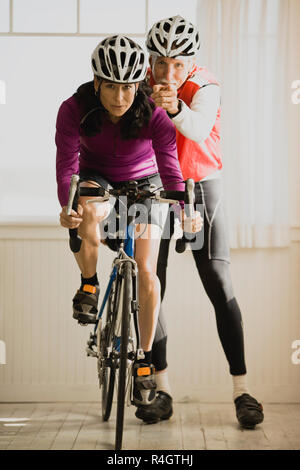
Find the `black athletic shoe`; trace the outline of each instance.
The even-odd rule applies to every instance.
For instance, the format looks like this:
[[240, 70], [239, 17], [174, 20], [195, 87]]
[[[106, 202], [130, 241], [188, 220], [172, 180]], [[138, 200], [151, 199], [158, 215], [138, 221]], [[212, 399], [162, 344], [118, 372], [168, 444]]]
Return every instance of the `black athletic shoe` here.
[[249, 429], [253, 429], [256, 425], [261, 423], [264, 419], [263, 408], [261, 404], [249, 394], [245, 393], [235, 399], [236, 415], [239, 422], [242, 427]]
[[155, 400], [153, 404], [146, 406], [139, 406], [135, 414], [137, 418], [141, 419], [148, 424], [152, 424], [156, 423], [161, 420], [166, 420], [170, 418], [173, 414], [172, 401], [172, 397], [168, 394], [162, 391], [158, 391]]
[[98, 300], [100, 291], [99, 286], [93, 286], [85, 284], [83, 287], [78, 290], [73, 299], [73, 318], [77, 320], [81, 324], [85, 324], [96, 323]]

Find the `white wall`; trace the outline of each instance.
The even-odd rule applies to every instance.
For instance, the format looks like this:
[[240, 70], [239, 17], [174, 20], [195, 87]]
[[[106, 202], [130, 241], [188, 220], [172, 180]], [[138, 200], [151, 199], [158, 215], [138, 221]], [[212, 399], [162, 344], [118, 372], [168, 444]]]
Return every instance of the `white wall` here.
[[[290, 184], [291, 208], [291, 222], [292, 226], [300, 226], [300, 196], [299, 185], [300, 163], [299, 139], [300, 117], [300, 104], [294, 104], [290, 98], [289, 112], [290, 110], [289, 120], [290, 142], [290, 154], [289, 158], [290, 172]], [[299, 52], [300, 36], [300, 28], [299, 24], [300, 12], [300, 4], [299, 0], [291, 0], [290, 8], [289, 51], [288, 49], [289, 59], [289, 81], [291, 84], [295, 81], [300, 81], [300, 56]], [[287, 93], [291, 96], [295, 90], [290, 89]]]
[[[0, 339], [6, 343], [6, 365], [0, 365], [0, 401], [98, 400], [96, 360], [85, 355], [85, 348], [91, 327], [79, 327], [72, 317], [71, 300], [78, 286], [79, 277], [73, 256], [67, 248], [67, 241], [64, 229], [54, 226], [15, 226], [0, 226]], [[294, 233], [295, 242], [287, 249], [253, 250], [234, 250], [232, 254], [232, 274], [236, 296], [241, 307], [245, 329], [245, 345], [248, 371], [251, 390], [265, 402], [300, 402], [300, 366], [292, 363], [292, 343], [299, 338], [300, 324], [299, 310], [300, 300], [299, 280], [300, 276], [300, 231]], [[231, 382], [227, 364], [217, 335], [213, 309], [199, 283], [191, 253], [176, 254], [172, 242], [168, 273], [168, 285], [164, 306], [167, 319], [169, 336], [168, 357], [171, 382], [175, 400], [231, 401]], [[103, 297], [113, 253], [101, 246], [98, 270]]]

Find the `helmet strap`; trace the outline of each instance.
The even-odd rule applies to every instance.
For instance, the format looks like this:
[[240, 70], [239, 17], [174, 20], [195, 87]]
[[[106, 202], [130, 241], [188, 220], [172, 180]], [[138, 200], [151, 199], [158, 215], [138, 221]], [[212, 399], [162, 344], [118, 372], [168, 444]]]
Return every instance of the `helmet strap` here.
[[97, 90], [95, 90], [95, 95], [97, 98], [99, 102], [100, 100], [100, 92], [101, 82], [103, 81], [99, 80], [99, 85]]

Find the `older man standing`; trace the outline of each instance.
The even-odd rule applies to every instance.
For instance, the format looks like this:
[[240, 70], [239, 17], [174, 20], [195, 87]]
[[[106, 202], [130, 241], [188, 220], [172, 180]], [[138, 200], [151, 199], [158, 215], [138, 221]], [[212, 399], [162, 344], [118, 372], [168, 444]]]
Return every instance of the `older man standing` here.
[[[195, 66], [195, 59], [200, 47], [200, 36], [195, 26], [180, 16], [174, 16], [155, 23], [149, 32], [146, 43], [150, 58], [148, 81], [153, 88], [153, 98], [156, 105], [165, 109], [176, 128], [179, 161], [184, 179], [193, 178], [195, 182], [195, 202], [204, 206], [204, 246], [200, 249], [194, 249], [192, 252], [202, 284], [214, 307], [219, 337], [228, 362], [233, 382], [233, 399], [235, 404], [237, 418], [242, 427], [251, 428], [262, 422], [264, 418], [262, 405], [250, 395], [247, 383], [242, 320], [240, 309], [233, 292], [230, 274], [230, 253], [222, 204], [222, 158], [220, 146], [220, 85], [213, 75], [205, 68]], [[153, 404], [147, 407], [139, 406], [136, 412], [136, 416], [148, 423], [170, 418], [173, 413], [171, 391], [168, 379], [166, 352], [167, 335], [162, 311], [161, 310], [152, 351], [152, 360], [156, 370], [157, 395]], [[166, 283], [166, 273], [170, 239], [174, 231], [174, 219], [171, 211], [165, 228], [172, 231], [169, 238], [162, 237], [158, 262], [158, 274], [161, 284], [161, 296], [163, 300]]]

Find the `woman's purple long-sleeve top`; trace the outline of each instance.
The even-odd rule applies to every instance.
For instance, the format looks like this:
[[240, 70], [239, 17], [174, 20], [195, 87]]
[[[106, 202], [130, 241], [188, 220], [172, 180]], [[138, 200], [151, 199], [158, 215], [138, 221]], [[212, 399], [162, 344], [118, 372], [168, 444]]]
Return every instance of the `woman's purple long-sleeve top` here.
[[81, 116], [79, 106], [75, 98], [71, 97], [62, 103], [57, 116], [55, 141], [57, 148], [56, 170], [58, 189], [58, 196], [61, 206], [66, 206], [68, 199], [68, 193], [71, 176], [86, 168], [93, 169], [98, 172], [109, 182], [114, 182], [138, 179], [159, 172], [164, 186], [167, 190], [184, 190], [184, 184], [177, 156], [176, 141], [176, 132], [174, 126], [164, 110], [158, 107], [154, 109], [149, 125], [143, 128], [139, 138], [123, 140], [120, 134], [120, 123], [114, 124], [106, 119], [103, 120], [101, 132], [92, 137], [80, 135], [79, 131]]

